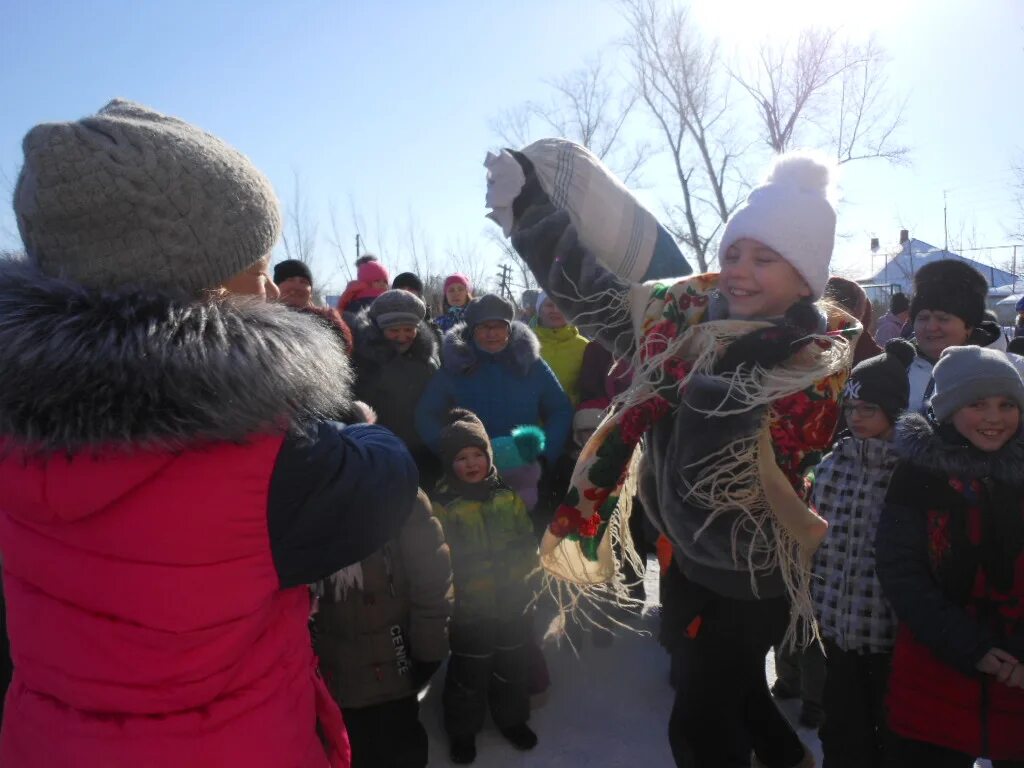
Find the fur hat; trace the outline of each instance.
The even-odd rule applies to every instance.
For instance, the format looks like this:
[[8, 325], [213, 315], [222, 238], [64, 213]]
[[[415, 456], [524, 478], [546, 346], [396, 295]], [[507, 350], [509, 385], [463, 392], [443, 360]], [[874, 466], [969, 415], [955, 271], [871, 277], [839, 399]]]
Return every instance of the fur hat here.
[[474, 299], [467, 305], [463, 316], [466, 323], [471, 329], [483, 322], [494, 320], [500, 320], [510, 324], [515, 316], [515, 308], [509, 301], [495, 294], [487, 294]]
[[301, 261], [294, 259], [288, 259], [277, 264], [274, 268], [273, 279], [275, 283], [279, 284], [288, 279], [299, 277], [305, 278], [309, 283], [313, 287], [313, 277], [311, 271], [307, 265]]
[[281, 220], [277, 198], [267, 178], [245, 156], [217, 138], [188, 123], [128, 101], [113, 100], [95, 114], [75, 122], [45, 123], [33, 127], [23, 139], [24, 162], [14, 192], [14, 211], [27, 255], [46, 275], [63, 277], [89, 288], [115, 288], [129, 285], [194, 294], [217, 286], [267, 256], [280, 236]]
[[914, 276], [914, 294], [910, 307], [910, 318], [912, 322], [919, 312], [926, 309], [946, 312], [960, 318], [969, 327], [977, 327], [984, 319], [985, 303], [989, 287], [984, 277], [975, 269], [965, 262], [955, 259], [944, 259], [925, 264]]
[[944, 350], [933, 370], [934, 392], [930, 402], [936, 421], [945, 422], [959, 409], [986, 397], [997, 396], [1006, 396], [1016, 401], [1020, 409], [1024, 412], [1024, 383], [1019, 372], [1005, 353], [976, 346], [953, 346]]
[[445, 473], [451, 473], [452, 465], [457, 454], [466, 447], [477, 447], [484, 451], [487, 456], [489, 465], [493, 465], [493, 452], [486, 430], [478, 417], [473, 413], [465, 409], [456, 408], [449, 412], [447, 422], [440, 432], [439, 443]]
[[408, 325], [417, 326], [425, 318], [426, 310], [424, 303], [416, 295], [402, 289], [392, 289], [383, 293], [374, 300], [368, 311], [370, 317], [381, 330], [400, 325]]
[[908, 368], [916, 356], [915, 347], [909, 342], [900, 338], [894, 338], [886, 344], [884, 353], [864, 361], [854, 367], [847, 382], [843, 397], [861, 400], [880, 406], [891, 422], [895, 422], [900, 413], [909, 407], [909, 387]]
[[836, 215], [829, 193], [831, 165], [821, 157], [805, 152], [791, 152], [777, 156], [765, 181], [751, 191], [745, 203], [738, 208], [728, 220], [719, 245], [719, 259], [721, 264], [729, 247], [737, 241], [746, 238], [757, 240], [780, 254], [806, 281], [814, 298], [820, 297], [825, 289], [835, 239]]

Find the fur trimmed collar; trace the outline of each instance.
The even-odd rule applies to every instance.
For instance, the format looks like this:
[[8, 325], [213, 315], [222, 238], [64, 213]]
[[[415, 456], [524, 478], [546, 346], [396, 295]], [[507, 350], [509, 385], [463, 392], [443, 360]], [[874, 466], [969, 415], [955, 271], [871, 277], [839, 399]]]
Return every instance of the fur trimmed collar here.
[[1012, 486], [1020, 486], [1024, 481], [1024, 441], [1020, 434], [1012, 439], [995, 453], [985, 453], [975, 448], [950, 426], [936, 425], [920, 414], [910, 413], [903, 416], [897, 423], [894, 436], [894, 448], [898, 454], [912, 464], [926, 470], [972, 479], [989, 477]]
[[0, 433], [33, 452], [75, 452], [109, 446], [178, 449], [203, 441], [239, 441], [255, 433], [285, 429], [343, 415], [350, 405], [348, 364], [335, 334], [312, 316], [278, 305], [240, 299], [195, 300], [139, 290], [98, 291], [45, 275], [26, 260], [0, 259]]
[[[369, 316], [367, 308], [353, 317], [354, 352], [356, 356], [378, 365], [383, 365], [392, 360], [399, 354], [395, 345], [385, 337], [383, 333]], [[417, 336], [406, 353], [415, 359], [432, 365], [435, 369], [440, 366], [439, 346], [433, 327], [424, 320], [419, 323]]]
[[530, 369], [540, 358], [540, 344], [536, 336], [528, 326], [518, 321], [511, 321], [508, 346], [494, 356], [479, 350], [473, 341], [469, 327], [464, 323], [458, 324], [444, 335], [442, 360], [444, 368], [455, 375], [463, 375], [472, 371], [483, 356], [492, 357], [499, 363], [518, 375], [526, 375]]

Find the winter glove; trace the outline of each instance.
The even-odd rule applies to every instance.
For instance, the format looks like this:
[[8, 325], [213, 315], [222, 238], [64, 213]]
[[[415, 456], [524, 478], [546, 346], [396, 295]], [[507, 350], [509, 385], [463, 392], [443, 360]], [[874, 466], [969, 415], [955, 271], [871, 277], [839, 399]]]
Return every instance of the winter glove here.
[[799, 301], [788, 310], [780, 324], [750, 332], [731, 343], [716, 364], [715, 374], [733, 373], [742, 366], [750, 368], [757, 365], [767, 369], [780, 364], [811, 341], [812, 335], [818, 332], [820, 316], [815, 306], [809, 301]]
[[412, 666], [412, 679], [415, 690], [419, 691], [424, 688], [441, 665], [441, 661], [424, 662], [413, 659]]

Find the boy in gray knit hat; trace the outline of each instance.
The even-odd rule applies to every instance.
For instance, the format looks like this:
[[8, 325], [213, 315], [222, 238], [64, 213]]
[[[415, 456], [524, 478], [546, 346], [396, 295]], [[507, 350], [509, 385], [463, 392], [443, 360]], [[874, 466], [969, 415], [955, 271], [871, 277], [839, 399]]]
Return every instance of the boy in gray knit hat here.
[[1017, 404], [1018, 409], [1024, 411], [1024, 384], [1020, 375], [1005, 353], [976, 346], [947, 347], [933, 370], [935, 384], [934, 393], [930, 401], [931, 409], [937, 421], [943, 423], [951, 420], [960, 409], [991, 397], [1001, 396]]

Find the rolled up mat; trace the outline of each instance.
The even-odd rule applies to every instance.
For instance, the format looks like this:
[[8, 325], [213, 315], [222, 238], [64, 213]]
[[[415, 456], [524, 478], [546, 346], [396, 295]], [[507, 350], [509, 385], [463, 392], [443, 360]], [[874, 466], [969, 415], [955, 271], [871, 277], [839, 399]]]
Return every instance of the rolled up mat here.
[[505, 149], [497, 155], [489, 152], [484, 163], [488, 170], [487, 204], [492, 210], [487, 216], [500, 224], [506, 236], [510, 236], [515, 223], [512, 205], [525, 186], [528, 174], [534, 173], [542, 189], [554, 206], [568, 211], [582, 244], [608, 269], [626, 281], [636, 283], [692, 274], [692, 269], [670, 234], [603, 163], [585, 147], [565, 139], [549, 138], [537, 141], [516, 152]]

